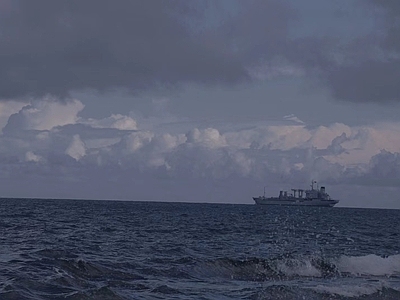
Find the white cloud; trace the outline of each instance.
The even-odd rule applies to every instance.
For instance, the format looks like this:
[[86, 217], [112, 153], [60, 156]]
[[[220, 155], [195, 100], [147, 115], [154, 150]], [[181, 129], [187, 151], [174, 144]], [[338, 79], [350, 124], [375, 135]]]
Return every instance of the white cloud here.
[[112, 114], [111, 116], [103, 119], [98, 120], [90, 118], [91, 119], [85, 120], [80, 119], [80, 123], [89, 125], [90, 126], [94, 128], [112, 128], [122, 130], [137, 130], [137, 124], [135, 120], [133, 118], [119, 114]]
[[272, 124], [259, 124], [256, 126], [249, 129], [228, 131], [223, 136], [229, 144], [238, 148], [247, 148], [251, 147], [256, 148], [265, 146], [269, 149], [273, 149], [288, 150], [297, 147], [308, 147], [309, 145], [308, 141], [312, 138], [312, 131], [306, 128], [305, 124], [300, 120], [297, 121], [295, 115], [284, 116], [284, 122], [275, 122]]
[[400, 152], [400, 124], [395, 124], [392, 123], [388, 124], [380, 124], [375, 126], [355, 127], [346, 132], [346, 138], [343, 139], [334, 146], [338, 147], [339, 146], [343, 149], [341, 153], [333, 153], [325, 157], [330, 161], [339, 163], [343, 165], [360, 164], [368, 164], [371, 158], [382, 150], [384, 149], [388, 151], [396, 152]]
[[227, 145], [224, 137], [220, 135], [219, 131], [217, 129], [213, 128], [209, 128], [202, 130], [195, 128], [186, 134], [187, 140], [190, 144], [191, 143], [212, 148], [218, 148], [223, 147]]
[[305, 123], [293, 114], [288, 115], [284, 116], [284, 120], [292, 121], [300, 124], [305, 124]]
[[74, 135], [72, 139], [71, 143], [66, 150], [65, 153], [73, 158], [78, 161], [83, 157], [86, 155], [86, 148], [84, 142], [81, 140], [79, 135]]
[[344, 132], [348, 136], [352, 136], [352, 129], [348, 126], [344, 124], [339, 123], [335, 123], [327, 127], [325, 126], [320, 126], [316, 129], [310, 132], [310, 144], [318, 149], [326, 149], [331, 143], [334, 138], [341, 136]]
[[31, 151], [27, 151], [25, 155], [25, 159], [26, 161], [37, 162], [43, 161], [43, 158], [41, 156], [37, 155]]
[[150, 143], [154, 136], [154, 133], [148, 132], [138, 132], [136, 133], [132, 133], [126, 136], [125, 137], [123, 141], [124, 146], [125, 150], [129, 153], [133, 153], [135, 152], [144, 146]]
[[69, 124], [75, 124], [78, 119], [78, 113], [83, 110], [84, 106], [80, 101], [75, 99], [64, 103], [50, 99], [33, 100], [29, 105], [23, 106], [19, 112], [10, 116], [8, 123], [5, 129], [10, 130], [49, 130], [57, 126], [63, 126]]
[[[0, 135], [0, 175], [2, 179], [17, 178], [44, 185], [49, 196], [57, 192], [45, 183], [45, 178], [54, 180], [55, 173], [61, 184], [74, 184], [80, 182], [79, 188], [70, 189], [72, 198], [82, 195], [97, 195], [92, 189], [95, 181], [100, 196], [133, 198], [142, 197], [153, 200], [153, 193], [167, 197], [157, 200], [191, 200], [228, 202], [235, 201], [248, 203], [252, 193], [266, 185], [277, 190], [284, 185], [303, 187], [313, 178], [333, 187], [339, 184], [367, 184], [371, 186], [391, 186], [397, 190], [400, 182], [400, 123], [392, 123], [353, 127], [343, 124], [334, 124], [312, 128], [300, 122], [278, 125], [258, 124], [241, 129], [222, 130], [211, 127], [203, 129], [193, 128], [186, 133], [168, 133], [152, 130], [142, 131], [135, 129], [136, 123], [130, 117], [118, 115], [99, 120], [78, 118], [78, 113], [84, 107], [77, 101], [69, 105], [43, 103], [24, 108], [17, 114], [23, 122]], [[69, 116], [57, 121], [57, 117], [63, 113]], [[43, 116], [45, 120], [39, 121], [39, 116]], [[14, 193], [22, 192], [15, 188]]]

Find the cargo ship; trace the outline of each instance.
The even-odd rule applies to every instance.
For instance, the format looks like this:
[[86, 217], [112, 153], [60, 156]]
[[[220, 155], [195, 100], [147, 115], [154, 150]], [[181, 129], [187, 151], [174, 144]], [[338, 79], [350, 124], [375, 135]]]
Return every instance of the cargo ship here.
[[313, 180], [311, 184], [311, 189], [306, 190], [302, 189], [291, 189], [292, 193], [288, 194], [288, 191], [280, 191], [279, 196], [277, 197], [265, 197], [265, 187], [264, 190], [264, 195], [257, 197], [253, 197], [253, 199], [257, 205], [270, 205], [293, 206], [311, 206], [328, 207], [332, 207], [337, 204], [340, 200], [333, 200], [330, 196], [326, 191], [324, 185], [319, 188], [317, 182]]

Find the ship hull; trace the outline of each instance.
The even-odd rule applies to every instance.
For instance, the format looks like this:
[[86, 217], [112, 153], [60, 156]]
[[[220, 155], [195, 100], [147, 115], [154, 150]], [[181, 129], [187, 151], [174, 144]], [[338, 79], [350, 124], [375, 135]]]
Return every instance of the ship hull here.
[[253, 197], [253, 199], [257, 205], [265, 205], [286, 206], [305, 206], [326, 207], [332, 207], [338, 203], [340, 201], [329, 199], [331, 200], [311, 199], [285, 199], [273, 198], [257, 197]]

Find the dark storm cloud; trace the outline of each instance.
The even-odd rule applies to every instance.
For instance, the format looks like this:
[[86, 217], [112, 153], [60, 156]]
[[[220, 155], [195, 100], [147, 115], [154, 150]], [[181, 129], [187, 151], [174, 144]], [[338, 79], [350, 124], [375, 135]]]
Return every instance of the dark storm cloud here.
[[297, 26], [314, 20], [309, 16], [303, 19], [295, 9], [290, 7], [290, 1], [254, 0], [231, 2], [224, 1], [146, 0], [122, 0], [114, 1], [84, 0], [55, 1], [49, 0], [5, 1], [0, 9], [0, 99], [15, 99], [29, 95], [35, 97], [51, 94], [61, 97], [67, 97], [71, 91], [90, 89], [101, 91], [123, 88], [135, 91], [162, 85], [172, 86], [187, 82], [207, 84], [236, 84], [250, 80], [251, 68], [277, 60], [303, 70], [308, 77], [321, 83], [330, 90], [334, 98], [347, 101], [364, 102], [370, 101], [383, 102], [400, 100], [400, 1], [359, 1], [357, 9], [366, 8], [376, 19], [377, 32], [351, 38], [344, 43], [341, 37], [326, 35], [293, 35], [293, 29]]
[[184, 24], [202, 17], [202, 4], [195, 7], [188, 1], [147, 1], [120, 0], [116, 1], [80, 0], [59, 1], [45, 0], [32, 1], [28, 0], [20, 0], [13, 3], [13, 7], [1, 10], [0, 29], [0, 98], [14, 98], [26, 95], [41, 96], [48, 93], [65, 97], [71, 90], [88, 89], [101, 90], [122, 87], [130, 89], [146, 88], [150, 85], [163, 83], [172, 84], [183, 81], [193, 81], [203, 83], [215, 82], [232, 83], [245, 79], [247, 75], [241, 63], [218, 49], [206, 47]]
[[376, 32], [355, 40], [342, 55], [347, 61], [344, 63], [333, 63], [326, 71], [325, 75], [326, 83], [331, 90], [333, 96], [337, 99], [358, 102], [375, 102], [382, 103], [387, 102], [400, 101], [400, 1], [394, 0], [381, 1], [377, 0], [372, 0], [369, 2], [363, 2], [363, 4], [368, 4], [367, 9], [369, 9], [370, 17], [375, 19], [377, 25]]
[[377, 1], [379, 0], [371, 0], [373, 4], [375, 4], [378, 8], [382, 9], [386, 16], [384, 24], [386, 31], [385, 39], [384, 41], [384, 45], [388, 50], [392, 50], [398, 53], [400, 50], [400, 2], [395, 0]]
[[376, 60], [365, 61], [362, 63], [345, 66], [338, 66], [327, 75], [329, 87], [331, 88], [333, 96], [337, 99], [364, 102], [383, 102], [400, 101], [400, 60], [396, 59], [386, 61]]
[[[400, 100], [400, 1], [396, 0], [382, 1], [374, 0], [367, 1], [354, 2], [357, 11], [363, 10], [365, 27], [372, 21], [375, 27], [369, 32], [360, 33], [354, 32], [349, 34], [340, 29], [339, 18], [336, 24], [329, 24], [339, 29], [341, 36], [336, 36], [328, 34], [318, 35], [293, 35], [293, 29], [297, 26], [314, 21], [304, 16], [300, 16], [295, 10], [290, 8], [288, 1], [274, 2], [252, 1], [232, 23], [225, 24], [229, 29], [224, 36], [230, 38], [240, 50], [240, 61], [245, 65], [255, 65], [261, 62], [266, 62], [279, 58], [286, 60], [291, 66], [302, 69], [308, 78], [326, 87], [334, 98], [338, 100], [356, 102], [370, 102], [387, 103]], [[361, 21], [355, 18], [349, 22], [355, 26]], [[340, 12], [346, 14], [352, 19], [351, 12]], [[312, 25], [318, 29], [319, 23]], [[312, 7], [312, 1], [308, 4]]]

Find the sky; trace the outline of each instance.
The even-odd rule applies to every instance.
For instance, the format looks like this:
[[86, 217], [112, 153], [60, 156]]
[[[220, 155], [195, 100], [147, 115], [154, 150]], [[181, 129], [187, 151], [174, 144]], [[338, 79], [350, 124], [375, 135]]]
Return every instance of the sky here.
[[7, 197], [142, 200], [253, 204], [252, 197], [263, 194], [277, 196], [280, 190], [308, 187], [312, 180], [317, 180], [333, 198], [341, 200], [338, 206], [352, 207], [400, 208], [400, 1], [358, 0], [245, 0], [172, 0], [168, 1], [144, 0], [75, 0], [63, 1], [41, 0], [0, 0], [0, 196]]

